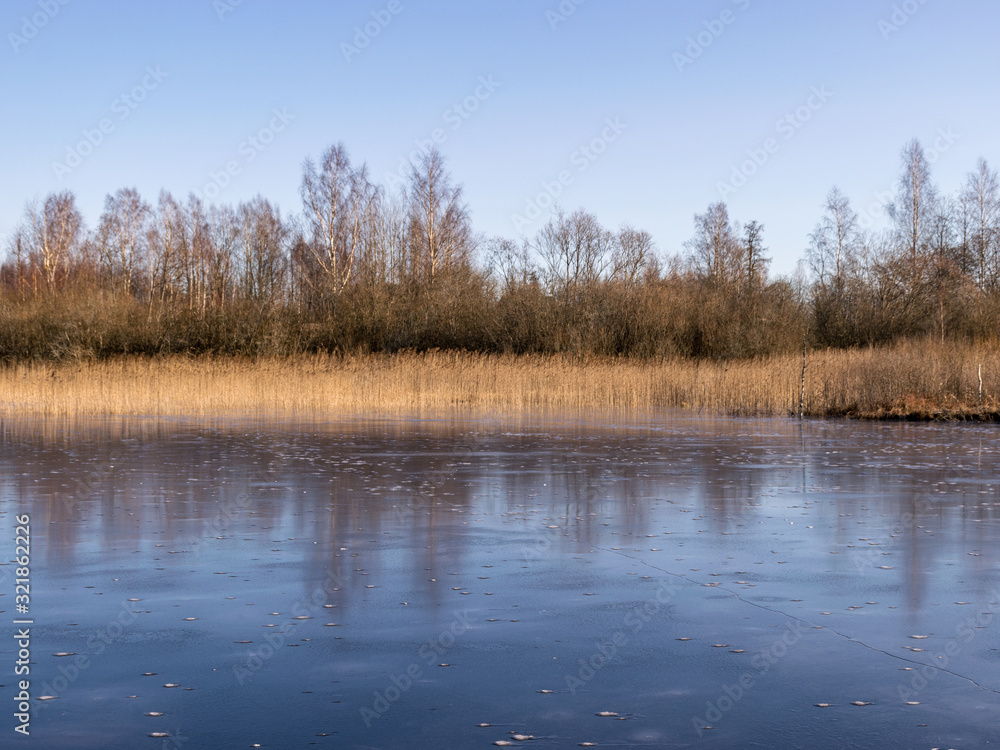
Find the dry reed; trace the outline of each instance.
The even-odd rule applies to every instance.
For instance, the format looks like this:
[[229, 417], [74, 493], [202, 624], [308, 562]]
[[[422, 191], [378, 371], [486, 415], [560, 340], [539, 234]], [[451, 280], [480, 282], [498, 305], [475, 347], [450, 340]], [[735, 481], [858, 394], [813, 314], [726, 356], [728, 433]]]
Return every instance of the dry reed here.
[[[801, 354], [725, 362], [486, 355], [446, 352], [361, 356], [302, 355], [290, 358], [247, 359], [202, 357], [128, 358], [60, 363], [16, 363], [0, 367], [0, 414], [209, 416], [216, 415], [286, 415], [317, 416], [356, 413], [398, 414], [455, 409], [480, 413], [506, 413], [553, 409], [609, 409], [631, 411], [673, 406], [709, 413], [748, 416], [794, 416], [798, 408]], [[994, 419], [1000, 410], [1000, 352], [997, 347], [913, 342], [882, 349], [810, 352], [806, 379], [805, 414], [816, 416], [848, 415], [864, 417]], [[980, 404], [977, 367], [982, 364], [984, 399]]]

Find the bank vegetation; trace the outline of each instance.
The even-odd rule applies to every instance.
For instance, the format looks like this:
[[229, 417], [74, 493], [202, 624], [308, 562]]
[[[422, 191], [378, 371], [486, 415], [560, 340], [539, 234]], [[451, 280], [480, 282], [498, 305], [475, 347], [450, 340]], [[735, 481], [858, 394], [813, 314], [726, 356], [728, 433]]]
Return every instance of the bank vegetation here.
[[696, 214], [691, 238], [677, 254], [660, 252], [649, 233], [633, 226], [605, 227], [591, 212], [554, 210], [531, 237], [483, 237], [473, 229], [469, 207], [437, 150], [415, 153], [398, 185], [378, 185], [341, 143], [303, 164], [300, 213], [287, 215], [263, 196], [233, 206], [162, 192], [152, 204], [131, 187], [109, 194], [95, 226], [88, 227], [70, 191], [28, 203], [0, 267], [0, 409], [166, 414], [171, 411], [385, 409], [467, 406], [484, 409], [543, 407], [682, 407], [745, 415], [798, 413], [804, 347], [807, 367], [805, 413], [990, 418], [997, 386], [996, 336], [1000, 319], [1000, 191], [996, 172], [982, 159], [953, 196], [938, 191], [921, 145], [914, 140], [903, 149], [896, 191], [882, 198], [892, 226], [875, 232], [836, 187], [827, 196], [798, 275], [772, 276], [763, 225], [734, 221], [721, 201]]

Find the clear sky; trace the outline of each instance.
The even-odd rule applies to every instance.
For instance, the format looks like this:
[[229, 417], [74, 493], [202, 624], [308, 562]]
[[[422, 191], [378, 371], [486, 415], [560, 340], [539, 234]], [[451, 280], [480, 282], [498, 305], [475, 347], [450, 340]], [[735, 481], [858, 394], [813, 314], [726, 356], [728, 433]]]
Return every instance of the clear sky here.
[[263, 193], [287, 213], [298, 212], [301, 161], [339, 140], [385, 184], [420, 141], [436, 138], [455, 179], [464, 185], [476, 229], [488, 235], [534, 234], [547, 217], [533, 218], [532, 203], [547, 207], [552, 192], [567, 210], [584, 207], [613, 229], [625, 221], [651, 232], [662, 252], [678, 252], [692, 233], [692, 216], [724, 196], [735, 219], [762, 221], [775, 272], [790, 273], [801, 256], [830, 186], [838, 185], [862, 211], [895, 185], [903, 143], [919, 137], [932, 158], [934, 179], [945, 192], [956, 189], [981, 155], [999, 165], [1000, 4], [989, 0], [719, 0], [696, 2], [637, 0], [403, 0], [330, 2], [243, 0], [4, 0], [0, 9], [0, 92], [4, 105], [0, 193], [0, 237], [7, 239], [28, 200], [61, 189], [73, 189], [90, 227], [96, 224], [106, 193], [134, 185], [152, 203], [161, 189], [234, 203]]

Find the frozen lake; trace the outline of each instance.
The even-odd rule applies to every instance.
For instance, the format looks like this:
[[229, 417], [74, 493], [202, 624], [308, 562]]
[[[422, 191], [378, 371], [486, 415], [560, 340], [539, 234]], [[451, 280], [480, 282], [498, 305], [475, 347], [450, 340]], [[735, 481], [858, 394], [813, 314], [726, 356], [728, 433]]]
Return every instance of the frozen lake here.
[[[145, 420], [4, 421], [0, 435], [0, 521], [4, 562], [14, 557], [15, 516], [31, 514], [32, 737], [17, 736], [7, 715], [3, 748], [490, 748], [498, 741], [544, 748], [595, 747], [968, 748], [1000, 743], [1000, 574], [1000, 434], [995, 426], [713, 419], [666, 413], [644, 419], [591, 415], [534, 420], [440, 419], [198, 423]], [[0, 690], [9, 708], [15, 695], [14, 638], [4, 637], [0, 650]], [[14, 633], [14, 565], [0, 567], [0, 620]]]

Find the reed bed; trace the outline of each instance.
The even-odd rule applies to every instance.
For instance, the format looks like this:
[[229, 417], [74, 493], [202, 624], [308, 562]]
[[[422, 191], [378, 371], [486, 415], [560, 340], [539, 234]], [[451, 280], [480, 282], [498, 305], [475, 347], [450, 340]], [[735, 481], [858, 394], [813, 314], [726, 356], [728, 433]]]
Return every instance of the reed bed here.
[[[802, 355], [735, 361], [655, 360], [493, 355], [447, 352], [354, 356], [320, 355], [254, 359], [206, 357], [125, 358], [57, 363], [23, 362], [0, 366], [0, 414], [171, 416], [401, 414], [452, 409], [481, 413], [504, 413], [557, 409], [606, 409], [632, 411], [669, 407], [736, 416], [794, 416], [798, 413]], [[803, 413], [810, 416], [935, 419], [996, 419], [1000, 411], [1000, 350], [995, 346], [912, 342], [881, 349], [819, 351], [808, 353]]]

